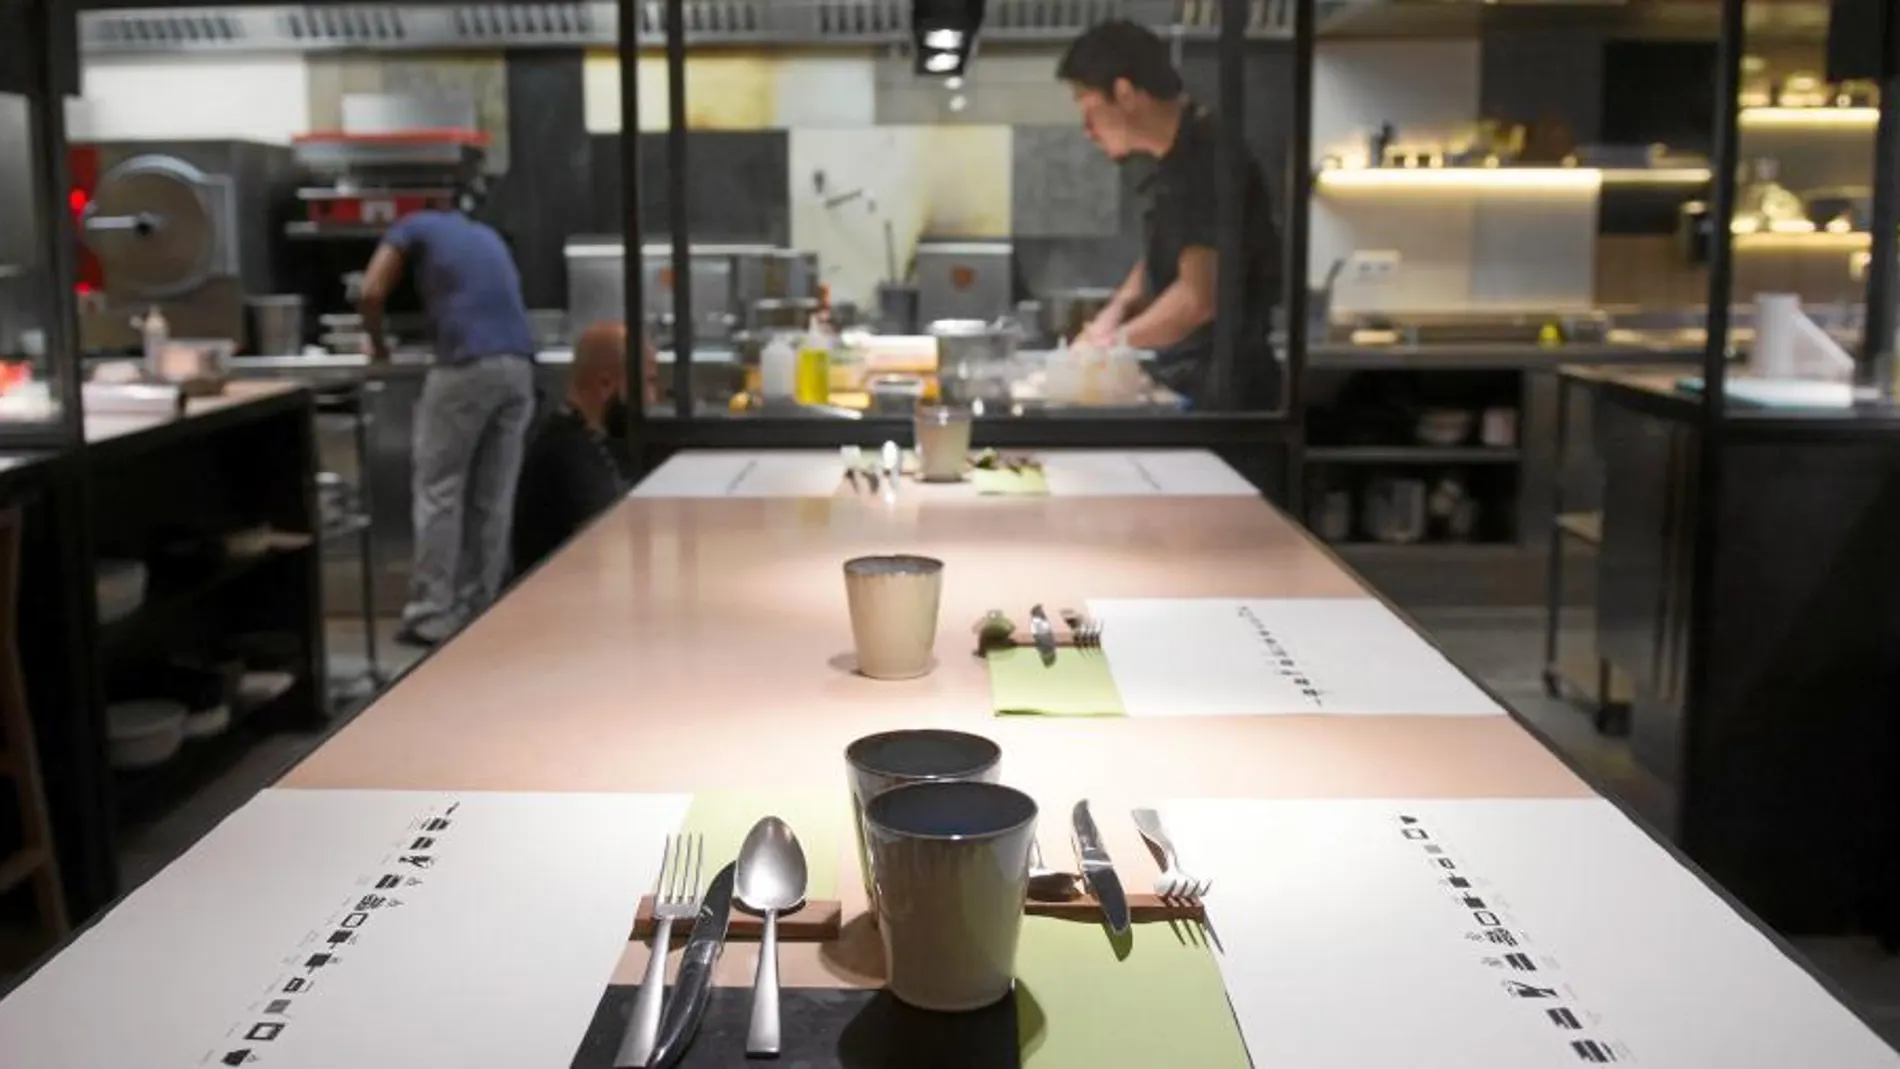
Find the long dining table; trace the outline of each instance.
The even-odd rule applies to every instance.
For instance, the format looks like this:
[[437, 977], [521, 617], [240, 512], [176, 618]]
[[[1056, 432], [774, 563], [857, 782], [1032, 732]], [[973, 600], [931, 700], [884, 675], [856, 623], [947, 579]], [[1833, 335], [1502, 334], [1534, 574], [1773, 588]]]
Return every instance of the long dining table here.
[[[844, 490], [835, 454], [801, 459], [830, 473], [735, 493], [732, 457], [660, 476], [614, 507], [252, 803], [0, 1002], [0, 1047], [42, 1051], [38, 1066], [86, 1066], [107, 1045], [80, 1021], [127, 1011], [190, 945], [145, 929], [230, 924], [296, 892], [256, 868], [313, 866], [344, 823], [374, 808], [401, 827], [348, 893], [430, 895], [425, 843], [462, 834], [453, 823], [508, 798], [669, 799], [641, 817], [600, 805], [541, 826], [530, 813], [489, 852], [520, 851], [519, 865], [472, 875], [450, 925], [410, 950], [399, 973], [330, 1018], [312, 1011], [286, 1031], [268, 1007], [344, 988], [348, 968], [383, 968], [368, 934], [386, 922], [368, 906], [311, 928], [253, 981], [221, 980], [240, 950], [205, 951], [193, 981], [235, 1003], [191, 1027], [138, 1018], [207, 1064], [340, 1065], [371, 1050], [314, 1033], [373, 1021], [376, 1035], [462, 1029], [484, 1038], [459, 1047], [401, 1038], [399, 1065], [543, 1064], [606, 1064], [619, 1011], [581, 995], [638, 984], [650, 952], [639, 938], [591, 947], [593, 973], [549, 956], [569, 913], [629, 926], [638, 891], [601, 905], [554, 884], [609, 864], [618, 886], [652, 887], [662, 840], [640, 839], [638, 858], [603, 861], [618, 820], [703, 828], [715, 863], [729, 858], [750, 818], [782, 811], [812, 850], [813, 897], [836, 901], [844, 923], [838, 937], [781, 948], [787, 989], [853, 995], [879, 987], [882, 964], [849, 828], [843, 749], [860, 735], [906, 727], [949, 727], [986, 735], [1003, 749], [1002, 779], [1037, 798], [1042, 853], [1066, 864], [1070, 804], [1090, 800], [1126, 886], [1144, 890], [1159, 871], [1126, 812], [1161, 808], [1189, 866], [1212, 878], [1204, 929], [1138, 924], [1131, 950], [1096, 924], [1039, 917], [1026, 922], [1015, 1017], [1020, 1065], [1106, 1069], [1182, 1066], [1897, 1065], [1900, 1059], [1797, 961], [1474, 685], [1464, 715], [1268, 708], [1236, 715], [1174, 715], [1146, 707], [1115, 716], [999, 716], [971, 626], [991, 609], [1191, 603], [1334, 607], [1397, 624], [1416, 649], [1327, 662], [1398, 688], [1437, 651], [1308, 534], [1203, 452], [1137, 461], [1161, 473], [1132, 492], [991, 496], [902, 487], [893, 497]], [[855, 555], [921, 553], [946, 562], [934, 671], [914, 681], [875, 681], [854, 673], [840, 564]], [[528, 1006], [482, 993], [489, 973], [544, 968], [548, 993]], [[735, 939], [718, 962], [718, 982], [742, 998], [758, 960], [755, 944]], [[539, 893], [552, 908], [531, 918], [504, 913]], [[431, 954], [459, 978], [428, 982]], [[689, 1064], [742, 1064], [734, 1049]], [[487, 957], [467, 958], [463, 944], [494, 940]], [[819, 1055], [798, 1065], [872, 1064]], [[92, 991], [90, 1016], [64, 1001]]]

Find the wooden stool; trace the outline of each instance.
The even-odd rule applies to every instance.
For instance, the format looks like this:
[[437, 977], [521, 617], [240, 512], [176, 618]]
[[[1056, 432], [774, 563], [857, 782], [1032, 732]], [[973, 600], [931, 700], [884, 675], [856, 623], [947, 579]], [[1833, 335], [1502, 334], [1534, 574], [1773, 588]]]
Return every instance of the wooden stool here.
[[0, 509], [0, 779], [11, 780], [18, 801], [21, 846], [10, 855], [0, 856], [0, 895], [32, 879], [42, 927], [55, 939], [66, 934], [69, 926], [57, 856], [54, 850], [31, 718], [28, 708], [17, 641], [22, 513], [17, 506]]

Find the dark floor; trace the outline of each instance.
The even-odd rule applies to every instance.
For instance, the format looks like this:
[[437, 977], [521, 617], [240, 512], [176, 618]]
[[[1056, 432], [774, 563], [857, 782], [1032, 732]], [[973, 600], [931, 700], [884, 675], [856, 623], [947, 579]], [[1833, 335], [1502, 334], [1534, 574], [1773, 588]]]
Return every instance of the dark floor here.
[[[1615, 795], [1656, 827], [1669, 828], [1672, 816], [1665, 786], [1634, 763], [1625, 744], [1597, 733], [1588, 715], [1573, 703], [1548, 697], [1543, 686], [1543, 614], [1541, 609], [1429, 609], [1413, 614], [1452, 659], [1485, 683], [1595, 783]], [[186, 805], [149, 826], [129, 831], [123, 843], [125, 885], [142, 883], [290, 765], [321, 743], [323, 734], [269, 736], [221, 778]], [[1800, 939], [1796, 944], [1873, 1022], [1890, 1043], [1900, 1046], [1900, 960], [1886, 956], [1868, 939]], [[359, 675], [363, 666], [360, 628], [348, 620], [332, 623], [328, 640], [339, 677]], [[1563, 640], [1569, 649], [1588, 642], [1588, 614], [1566, 617]], [[400, 671], [419, 655], [385, 641], [381, 645], [385, 671]]]

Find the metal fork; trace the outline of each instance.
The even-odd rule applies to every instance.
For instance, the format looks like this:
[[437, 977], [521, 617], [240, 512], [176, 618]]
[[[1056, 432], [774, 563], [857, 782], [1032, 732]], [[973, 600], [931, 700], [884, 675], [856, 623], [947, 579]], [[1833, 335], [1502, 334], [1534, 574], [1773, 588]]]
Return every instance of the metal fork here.
[[704, 847], [702, 835], [669, 835], [664, 848], [660, 875], [656, 880], [653, 912], [655, 920], [651, 954], [638, 994], [632, 1016], [613, 1063], [617, 1067], [645, 1067], [657, 1040], [662, 1013], [666, 968], [674, 921], [693, 919], [698, 907]]
[[1060, 615], [1069, 629], [1075, 646], [1083, 649], [1100, 648], [1104, 626], [1099, 618], [1090, 617], [1072, 608], [1060, 609]]
[[1194, 900], [1205, 896], [1211, 891], [1212, 881], [1199, 879], [1191, 875], [1180, 867], [1175, 848], [1162, 826], [1158, 811], [1151, 809], [1135, 809], [1132, 814], [1134, 821], [1143, 837], [1163, 854], [1164, 870], [1155, 880], [1154, 893], [1164, 898]]

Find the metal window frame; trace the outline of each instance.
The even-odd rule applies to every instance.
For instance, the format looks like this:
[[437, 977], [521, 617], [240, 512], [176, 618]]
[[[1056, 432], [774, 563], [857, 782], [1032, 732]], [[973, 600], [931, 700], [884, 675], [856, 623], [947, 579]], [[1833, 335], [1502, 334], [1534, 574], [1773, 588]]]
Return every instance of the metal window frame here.
[[[1289, 135], [1281, 302], [1286, 311], [1286, 353], [1279, 410], [1271, 412], [1205, 412], [1127, 417], [1011, 418], [979, 421], [977, 436], [986, 445], [1030, 447], [1177, 446], [1181, 447], [1276, 446], [1284, 450], [1282, 485], [1296, 515], [1301, 488], [1300, 465], [1304, 425], [1300, 392], [1307, 355], [1306, 293], [1312, 111], [1312, 61], [1316, 35], [1317, 0], [1274, 0], [1273, 11], [1292, 10], [1294, 120]], [[676, 317], [672, 413], [664, 418], [631, 405], [627, 439], [639, 475], [673, 450], [692, 448], [816, 448], [884, 439], [907, 441], [912, 432], [909, 420], [885, 418], [855, 420], [698, 416], [691, 411], [692, 324]], [[1216, 368], [1233, 360], [1240, 273], [1226, 267], [1239, 259], [1225, 236], [1238, 234], [1241, 209], [1238, 179], [1244, 145], [1245, 50], [1249, 40], [1263, 37], [1253, 25], [1259, 13], [1253, 0], [1221, 0], [1217, 56], [1222, 98], [1221, 150], [1225, 161], [1218, 214], [1223, 236], [1221, 302], [1217, 322]], [[686, 191], [690, 169], [686, 141], [684, 0], [664, 0], [669, 106], [667, 184], [676, 307], [691, 307], [679, 286], [690, 286]], [[628, 248], [640, 247], [638, 156], [638, 36], [624, 28], [638, 25], [636, 0], [620, 0], [616, 52], [620, 62], [622, 196]], [[625, 271], [625, 308], [644, 309], [639, 271]], [[632, 345], [628, 372], [639, 382]]]

